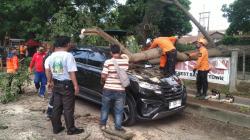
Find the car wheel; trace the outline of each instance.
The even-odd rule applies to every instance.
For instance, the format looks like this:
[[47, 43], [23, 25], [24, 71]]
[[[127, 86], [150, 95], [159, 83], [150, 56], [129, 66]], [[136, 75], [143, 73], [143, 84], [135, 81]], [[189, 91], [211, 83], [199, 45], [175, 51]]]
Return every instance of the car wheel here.
[[127, 126], [132, 125], [135, 123], [136, 119], [136, 107], [135, 107], [136, 105], [134, 100], [132, 96], [128, 94], [127, 95], [124, 109], [123, 118], [123, 125]]

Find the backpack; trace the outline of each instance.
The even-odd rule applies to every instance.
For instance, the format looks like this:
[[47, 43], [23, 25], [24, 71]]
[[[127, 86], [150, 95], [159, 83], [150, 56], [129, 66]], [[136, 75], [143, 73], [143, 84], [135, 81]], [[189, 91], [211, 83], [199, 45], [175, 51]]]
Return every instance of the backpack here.
[[120, 69], [115, 59], [112, 59], [113, 62], [119, 78], [121, 82], [121, 83], [124, 88], [129, 86], [130, 85], [130, 81], [128, 76], [125, 70], [124, 69]]

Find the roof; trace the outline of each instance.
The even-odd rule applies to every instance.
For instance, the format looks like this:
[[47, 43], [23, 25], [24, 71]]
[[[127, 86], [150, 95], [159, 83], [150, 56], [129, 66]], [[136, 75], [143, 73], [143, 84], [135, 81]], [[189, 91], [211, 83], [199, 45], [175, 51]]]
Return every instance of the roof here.
[[[192, 36], [190, 35], [181, 37], [178, 41], [179, 42], [182, 44], [187, 44], [195, 42], [197, 39], [203, 37], [203, 36], [199, 31], [199, 35], [197, 36]], [[223, 36], [224, 36], [225, 31], [223, 30], [216, 30], [214, 31], [210, 31], [208, 32], [209, 36], [213, 36], [215, 34], [219, 34]]]
[[26, 41], [24, 39], [20, 39], [10, 38], [12, 39], [8, 39], [13, 42], [17, 42]]

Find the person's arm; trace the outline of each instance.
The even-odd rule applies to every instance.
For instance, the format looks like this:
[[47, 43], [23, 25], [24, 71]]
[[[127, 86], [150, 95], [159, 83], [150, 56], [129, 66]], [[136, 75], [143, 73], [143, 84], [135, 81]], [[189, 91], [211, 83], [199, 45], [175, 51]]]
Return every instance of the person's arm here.
[[33, 68], [36, 61], [35, 58], [36, 60], [36, 54], [34, 54], [30, 63], [29, 68], [29, 72], [31, 73]]
[[52, 73], [51, 73], [50, 69], [45, 69], [46, 76], [48, 83], [48, 89], [52, 89], [54, 85], [52, 77]]
[[106, 60], [103, 66], [103, 69], [101, 75], [101, 81], [100, 81], [102, 85], [104, 85], [108, 75], [108, 70], [109, 72], [108, 67], [108, 63]]
[[107, 77], [107, 74], [103, 74], [102, 72], [101, 77], [101, 85], [104, 85]]
[[46, 60], [45, 58], [44, 66], [45, 68], [45, 72], [48, 84], [48, 89], [52, 89], [54, 85], [52, 75], [49, 64], [49, 56]]
[[147, 49], [152, 49], [158, 47], [157, 39], [153, 40], [153, 41], [149, 48]]
[[204, 56], [204, 52], [200, 51], [198, 55], [198, 58], [196, 62], [196, 66], [193, 68], [196, 70], [200, 67], [201, 63], [202, 60]]
[[67, 60], [67, 66], [69, 75], [71, 80], [72, 80], [75, 92], [75, 94], [76, 96], [79, 92], [79, 88], [78, 83], [77, 81], [75, 72], [77, 71], [76, 63], [74, 58], [72, 54], [69, 54], [69, 58]]
[[79, 88], [78, 83], [76, 77], [75, 72], [69, 72], [69, 74], [74, 86], [75, 94], [76, 96], [79, 92]]

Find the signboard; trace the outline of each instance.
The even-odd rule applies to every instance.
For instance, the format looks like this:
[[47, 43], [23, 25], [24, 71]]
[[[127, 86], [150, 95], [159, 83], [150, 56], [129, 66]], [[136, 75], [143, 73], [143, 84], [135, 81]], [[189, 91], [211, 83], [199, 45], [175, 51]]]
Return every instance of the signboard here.
[[[213, 83], [215, 83], [227, 85], [229, 84], [230, 68], [230, 58], [228, 57], [218, 57], [214, 58], [209, 58], [209, 62], [212, 66], [212, 67], [208, 74], [208, 82]], [[182, 79], [192, 80], [196, 80], [196, 75], [193, 74], [193, 69], [196, 64], [196, 61], [187, 61], [183, 62], [178, 62], [176, 66], [176, 74]]]

